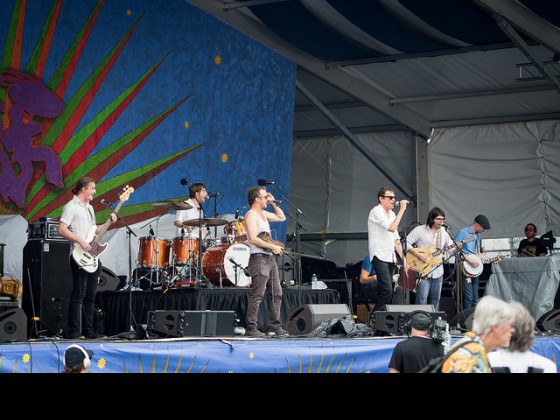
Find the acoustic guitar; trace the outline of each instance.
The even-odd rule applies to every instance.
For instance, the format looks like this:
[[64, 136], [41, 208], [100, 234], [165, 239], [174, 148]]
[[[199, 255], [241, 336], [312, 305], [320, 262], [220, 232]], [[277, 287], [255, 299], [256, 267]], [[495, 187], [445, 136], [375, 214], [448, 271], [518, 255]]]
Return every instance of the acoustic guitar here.
[[476, 240], [476, 235], [473, 234], [459, 242], [440, 249], [436, 249], [436, 245], [434, 244], [424, 248], [414, 248], [414, 250], [422, 255], [427, 261], [423, 261], [411, 252], [407, 252], [406, 257], [408, 268], [420, 273], [420, 277], [425, 277], [430, 273], [434, 266], [440, 265], [442, 261], [441, 255], [446, 252], [456, 247], [458, 244], [462, 244]]

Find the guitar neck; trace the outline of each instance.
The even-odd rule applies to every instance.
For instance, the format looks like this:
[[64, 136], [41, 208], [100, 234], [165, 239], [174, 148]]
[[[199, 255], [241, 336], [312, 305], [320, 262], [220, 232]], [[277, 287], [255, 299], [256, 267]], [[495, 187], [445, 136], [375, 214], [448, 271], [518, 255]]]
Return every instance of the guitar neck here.
[[321, 260], [324, 260], [324, 257], [317, 256], [308, 254], [294, 252], [283, 250], [283, 254], [284, 253], [290, 256], [297, 257], [304, 257]]
[[[112, 219], [110, 215], [107, 220], [101, 227], [98, 234], [96, 236], [96, 241], [99, 242], [102, 237], [107, 231], [110, 225], [111, 225]], [[117, 214], [123, 204], [123, 201], [120, 201], [116, 208], [112, 211], [113, 213]]]

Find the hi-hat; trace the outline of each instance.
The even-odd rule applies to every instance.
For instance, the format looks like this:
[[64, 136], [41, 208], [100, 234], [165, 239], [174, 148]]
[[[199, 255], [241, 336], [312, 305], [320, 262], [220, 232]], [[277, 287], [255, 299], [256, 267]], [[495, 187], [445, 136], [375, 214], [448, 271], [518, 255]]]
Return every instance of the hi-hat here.
[[167, 207], [171, 209], [178, 210], [184, 210], [193, 209], [192, 205], [189, 204], [185, 202], [169, 201], [164, 201], [162, 202], [158, 202], [151, 204], [155, 207]]
[[199, 225], [204, 226], [220, 226], [228, 224], [228, 221], [224, 219], [218, 218], [204, 218], [200, 219], [193, 219], [182, 222], [182, 226], [189, 227], [198, 227]]

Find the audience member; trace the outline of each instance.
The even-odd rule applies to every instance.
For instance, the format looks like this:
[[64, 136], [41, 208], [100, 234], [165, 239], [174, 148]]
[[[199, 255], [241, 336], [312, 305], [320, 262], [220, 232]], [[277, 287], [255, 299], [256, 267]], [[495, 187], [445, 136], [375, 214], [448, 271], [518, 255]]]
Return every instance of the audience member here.
[[487, 354], [496, 349], [508, 347], [514, 330], [512, 325], [515, 317], [515, 312], [512, 305], [491, 295], [485, 295], [478, 303], [474, 311], [472, 332], [468, 332], [449, 349], [449, 356], [442, 365], [442, 373], [491, 373], [491, 369]]
[[525, 227], [524, 231], [526, 236], [526, 239], [521, 240], [517, 250], [517, 255], [520, 257], [525, 257], [546, 256], [548, 253], [548, 248], [540, 238], [536, 237], [537, 229], [533, 223], [528, 223]]
[[489, 361], [493, 372], [498, 373], [557, 373], [557, 366], [553, 361], [530, 350], [533, 344], [535, 336], [534, 334], [536, 323], [530, 312], [520, 302], [510, 302], [515, 312], [515, 317], [512, 325], [515, 331], [512, 335], [509, 347], [492, 352], [488, 354]]
[[398, 343], [394, 348], [389, 364], [389, 373], [416, 373], [425, 366], [434, 358], [443, 356], [444, 352], [444, 346], [430, 336], [430, 329], [433, 321], [429, 313], [422, 311], [416, 311], [408, 315], [411, 328], [409, 338]]
[[91, 365], [91, 361], [94, 354], [93, 350], [87, 350], [82, 346], [77, 344], [73, 344], [66, 348], [64, 355], [64, 373], [87, 373]]

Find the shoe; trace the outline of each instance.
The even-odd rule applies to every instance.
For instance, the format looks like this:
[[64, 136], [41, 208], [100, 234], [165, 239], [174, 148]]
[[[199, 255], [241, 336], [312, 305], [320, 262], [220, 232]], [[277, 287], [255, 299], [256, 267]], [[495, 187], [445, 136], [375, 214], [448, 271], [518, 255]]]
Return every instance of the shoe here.
[[265, 334], [257, 329], [247, 329], [245, 332], [245, 336], [252, 337], [260, 337], [265, 336]]
[[98, 334], [95, 334], [91, 335], [87, 335], [84, 337], [82, 338], [91, 339], [100, 339], [107, 338], [107, 336], [106, 335]]
[[271, 329], [268, 334], [272, 333], [276, 336], [278, 337], [282, 337], [289, 336], [289, 333], [281, 327], [276, 329]]
[[64, 338], [68, 339], [85, 339], [85, 336], [81, 335], [69, 335]]

